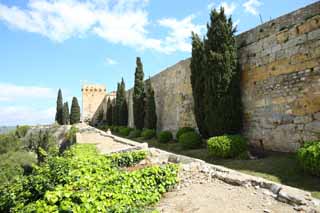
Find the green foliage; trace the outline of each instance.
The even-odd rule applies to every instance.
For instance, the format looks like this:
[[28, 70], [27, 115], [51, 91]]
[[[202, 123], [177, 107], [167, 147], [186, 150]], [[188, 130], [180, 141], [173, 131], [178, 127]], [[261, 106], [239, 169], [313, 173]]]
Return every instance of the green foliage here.
[[154, 93], [154, 91], [152, 87], [150, 77], [149, 79], [146, 83], [146, 94], [145, 113], [145, 119], [144, 124], [145, 128], [152, 129], [156, 129], [157, 127], [157, 122], [156, 107]]
[[137, 151], [133, 152], [117, 153], [107, 156], [110, 158], [113, 165], [116, 165], [120, 167], [127, 167], [132, 166], [144, 159], [146, 158], [147, 154], [145, 151]]
[[182, 148], [187, 149], [199, 148], [201, 146], [202, 142], [201, 138], [199, 134], [193, 131], [189, 131], [184, 133], [179, 137], [179, 143], [181, 144]]
[[15, 130], [15, 135], [19, 138], [24, 138], [26, 135], [28, 131], [31, 127], [27, 125], [18, 126], [20, 125], [18, 125]]
[[64, 125], [65, 125], [69, 124], [70, 120], [69, 108], [68, 103], [69, 102], [65, 102], [63, 106], [63, 114], [62, 121]]
[[20, 139], [12, 132], [10, 133], [4, 134], [0, 134], [0, 154], [3, 154], [9, 152], [13, 152], [17, 151], [21, 149], [22, 143]]
[[63, 101], [61, 89], [59, 89], [56, 103], [56, 111], [55, 120], [58, 124], [62, 125], [63, 123]]
[[120, 127], [119, 129], [119, 133], [120, 135], [125, 137], [129, 135], [129, 134], [133, 129], [132, 128], [124, 127]]
[[107, 105], [107, 116], [106, 114], [107, 123], [109, 126], [113, 125], [112, 120], [112, 103], [110, 99], [111, 98], [108, 98]]
[[141, 136], [142, 131], [138, 129], [135, 129], [129, 133], [128, 138], [133, 139], [133, 138], [137, 138]]
[[123, 126], [127, 126], [128, 122], [128, 110], [126, 98], [125, 84], [123, 78], [122, 78], [119, 89], [118, 95], [116, 99], [117, 103], [118, 112], [119, 116], [119, 125]]
[[73, 126], [69, 129], [69, 130], [66, 135], [66, 140], [69, 141], [70, 144], [75, 144], [76, 142], [76, 134], [79, 130], [77, 127]]
[[80, 122], [80, 107], [78, 103], [78, 101], [76, 97], [73, 97], [72, 102], [71, 108], [70, 119], [70, 125], [75, 124]]
[[112, 102], [112, 125], [117, 126], [118, 124], [118, 111], [116, 105], [116, 99], [113, 99]]
[[173, 136], [171, 132], [169, 131], [163, 131], [159, 133], [157, 137], [158, 141], [161, 143], [166, 143], [172, 140], [173, 138]]
[[180, 127], [176, 134], [176, 139], [179, 140], [179, 137], [183, 134], [187, 132], [195, 132], [195, 129], [191, 127], [182, 127], [181, 129]]
[[141, 137], [142, 135], [143, 139], [148, 140], [146, 139], [150, 139], [156, 136], [156, 131], [153, 129], [144, 129], [142, 132]]
[[13, 152], [11, 151], [0, 155], [0, 185], [8, 184], [10, 183], [20, 176], [22, 176], [24, 172], [24, 168], [29, 167], [31, 167], [32, 164], [36, 163], [36, 157], [33, 153], [22, 150], [17, 151]]
[[137, 129], [143, 129], [144, 125], [144, 119], [145, 115], [144, 104], [145, 106], [144, 100], [145, 96], [144, 87], [144, 83], [143, 78], [144, 80], [143, 66], [140, 57], [137, 57], [136, 62], [135, 79], [134, 83], [133, 100], [133, 110], [134, 124]]
[[308, 172], [313, 175], [320, 176], [320, 141], [313, 141], [309, 142], [306, 142], [302, 147], [298, 149], [297, 153], [297, 157], [299, 164], [304, 171]]
[[45, 161], [46, 157], [48, 154], [53, 155], [57, 154], [58, 150], [58, 147], [56, 139], [48, 129], [42, 130], [41, 128], [40, 130], [34, 131], [27, 136], [24, 141], [24, 142], [26, 146], [29, 150], [34, 152], [37, 156], [38, 162], [41, 163]]
[[247, 140], [243, 137], [239, 135], [225, 135], [223, 136], [218, 136], [210, 138], [207, 143], [208, 143], [208, 150], [209, 154], [216, 157], [229, 158], [238, 157], [244, 153], [247, 152]]
[[241, 117], [242, 112], [240, 88], [240, 72], [237, 60], [237, 54], [235, 40], [234, 30], [231, 18], [227, 19], [222, 8], [220, 12], [213, 10], [210, 15], [210, 21], [207, 27], [207, 34], [203, 41], [196, 34], [192, 33], [192, 48], [191, 71], [191, 81], [193, 92], [195, 116], [200, 133], [204, 137], [226, 134], [233, 134], [240, 131], [242, 122]]
[[51, 212], [55, 211], [64, 212], [142, 212], [146, 206], [156, 203], [160, 199], [161, 195], [176, 183], [178, 170], [177, 165], [171, 164], [160, 166], [147, 167], [142, 169], [128, 172], [118, 166], [129, 166], [133, 165], [145, 157], [146, 153], [141, 151], [130, 153], [125, 153], [106, 156], [98, 154], [94, 145], [75, 145], [65, 152], [63, 157], [55, 157], [49, 158], [47, 162], [41, 166], [33, 168], [32, 175], [25, 176], [11, 184], [0, 186], [0, 212]]

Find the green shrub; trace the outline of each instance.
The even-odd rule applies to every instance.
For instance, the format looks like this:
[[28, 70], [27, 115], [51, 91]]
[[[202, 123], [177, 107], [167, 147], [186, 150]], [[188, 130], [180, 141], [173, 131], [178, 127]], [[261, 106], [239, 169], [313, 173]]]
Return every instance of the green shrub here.
[[173, 138], [173, 136], [171, 132], [169, 131], [163, 131], [159, 133], [157, 137], [158, 141], [158, 142], [162, 143], [166, 143], [172, 140]]
[[155, 137], [156, 133], [156, 131], [152, 129], [144, 129], [142, 132], [141, 137], [142, 135], [143, 139], [144, 139], [148, 140], [146, 139], [150, 139], [154, 137]]
[[320, 141], [313, 141], [311, 142], [306, 142], [297, 152], [297, 156], [299, 164], [303, 170], [317, 176], [320, 176]]
[[110, 129], [112, 133], [119, 133], [120, 127], [118, 126], [111, 126]]
[[119, 132], [118, 132], [120, 135], [125, 137], [129, 135], [129, 134], [133, 129], [132, 128], [124, 127], [120, 127], [119, 130]]
[[95, 146], [91, 144], [76, 144], [64, 152], [62, 156], [58, 156], [50, 158], [42, 164], [34, 167], [31, 174], [26, 176], [22, 176], [19, 180], [15, 180], [9, 184], [4, 184], [0, 185], [0, 212], [144, 212], [145, 208], [159, 201], [162, 194], [169, 190], [177, 182], [178, 166], [174, 164], [168, 164], [160, 166], [150, 166], [129, 172], [119, 166], [133, 165], [138, 162], [146, 156], [146, 152], [142, 151], [115, 154], [106, 156], [98, 153]]
[[176, 139], [179, 140], [179, 137], [183, 134], [187, 132], [195, 132], [195, 129], [191, 127], [183, 127], [181, 128], [180, 128], [176, 134]]
[[27, 125], [23, 125], [21, 126], [17, 126], [15, 131], [15, 135], [19, 138], [21, 138], [25, 137], [28, 131], [31, 127]]
[[240, 156], [244, 155], [242, 154], [247, 151], [247, 140], [243, 137], [239, 135], [226, 135], [222, 136], [219, 136], [213, 137], [208, 140], [208, 151], [210, 155], [218, 157], [227, 158], [231, 158]]
[[181, 135], [180, 135], [179, 139], [179, 143], [181, 144], [184, 149], [189, 149], [196, 148], [200, 147], [202, 142], [201, 139], [200, 135], [198, 133], [189, 131], [190, 132], [186, 132]]
[[141, 136], [141, 133], [142, 131], [138, 129], [133, 129], [135, 130], [132, 130], [129, 134], [128, 138], [133, 139], [133, 138], [137, 138]]

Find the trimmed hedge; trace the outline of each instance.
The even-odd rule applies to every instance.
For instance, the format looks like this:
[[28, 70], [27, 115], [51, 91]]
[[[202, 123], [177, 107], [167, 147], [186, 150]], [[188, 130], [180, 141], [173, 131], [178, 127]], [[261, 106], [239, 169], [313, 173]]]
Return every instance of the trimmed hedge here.
[[208, 143], [208, 151], [210, 155], [217, 157], [228, 158], [232, 158], [241, 156], [243, 159], [244, 155], [244, 154], [247, 150], [247, 146], [248, 144], [246, 139], [240, 135], [226, 135], [222, 136], [218, 136], [210, 138], [207, 143]]
[[141, 136], [141, 130], [137, 129], [135, 129], [129, 133], [128, 138], [133, 139], [133, 138], [137, 138]]
[[155, 137], [156, 133], [156, 131], [152, 129], [144, 129], [142, 132], [141, 137], [142, 135], [143, 139], [150, 139], [154, 137]]
[[179, 139], [179, 143], [181, 144], [184, 149], [189, 149], [196, 148], [200, 147], [202, 142], [201, 139], [200, 135], [198, 133], [191, 131], [187, 132], [186, 132], [181, 135], [180, 135]]
[[162, 143], [166, 143], [172, 140], [173, 138], [173, 136], [171, 132], [169, 131], [163, 131], [159, 133], [157, 137], [158, 141], [158, 142]]
[[129, 134], [133, 129], [132, 128], [124, 127], [120, 127], [119, 129], [119, 133], [120, 135], [125, 137], [129, 135]]
[[320, 176], [320, 141], [312, 141], [310, 142], [306, 142], [297, 152], [297, 157], [299, 164], [303, 170], [313, 175]]
[[195, 132], [195, 129], [191, 127], [181, 127], [183, 128], [179, 128], [178, 132], [176, 134], [176, 139], [179, 140], [179, 137], [183, 134], [187, 132]]

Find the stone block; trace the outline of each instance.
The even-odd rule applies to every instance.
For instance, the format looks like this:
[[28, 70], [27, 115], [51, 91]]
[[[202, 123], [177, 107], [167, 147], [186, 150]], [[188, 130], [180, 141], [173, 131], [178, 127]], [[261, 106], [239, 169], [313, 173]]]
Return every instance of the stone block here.
[[312, 117], [311, 115], [308, 115], [304, 116], [298, 116], [294, 118], [294, 123], [299, 124], [304, 124], [308, 123], [312, 121]]
[[320, 121], [314, 121], [305, 125], [305, 130], [311, 132], [316, 133], [320, 133]]

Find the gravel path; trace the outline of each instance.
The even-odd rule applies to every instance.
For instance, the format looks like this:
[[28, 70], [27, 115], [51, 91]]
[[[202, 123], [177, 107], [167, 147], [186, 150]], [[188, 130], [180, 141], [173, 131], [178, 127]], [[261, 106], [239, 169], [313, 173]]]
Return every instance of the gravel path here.
[[170, 192], [165, 194], [156, 207], [160, 212], [167, 213], [204, 213], [219, 212], [223, 213], [256, 212], [268, 213], [277, 212], [281, 213], [292, 212], [300, 212], [296, 210], [301, 210], [301, 212], [309, 212], [308, 209], [298, 208], [294, 209], [294, 207], [276, 200], [272, 197], [269, 191], [261, 188], [234, 186], [223, 182], [217, 179], [211, 178], [202, 173], [181, 171], [180, 176], [180, 182], [178, 186]]
[[122, 143], [116, 142], [110, 137], [107, 137], [94, 132], [84, 132], [80, 134], [80, 135], [77, 139], [77, 143], [82, 144], [95, 144], [97, 148], [101, 153], [106, 154], [129, 148], [131, 147], [127, 145]]

